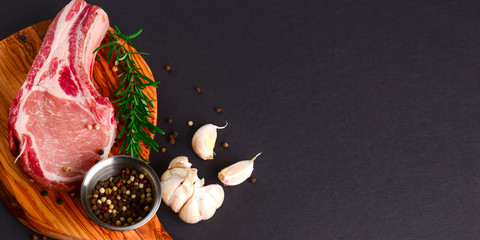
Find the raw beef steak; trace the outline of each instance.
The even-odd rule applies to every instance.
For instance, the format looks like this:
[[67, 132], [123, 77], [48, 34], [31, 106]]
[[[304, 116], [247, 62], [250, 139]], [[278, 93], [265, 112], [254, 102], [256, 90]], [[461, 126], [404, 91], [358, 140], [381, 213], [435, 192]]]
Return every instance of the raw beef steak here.
[[46, 188], [65, 191], [71, 190], [79, 186], [85, 174], [96, 161], [107, 157], [114, 142], [116, 127], [116, 122], [114, 118], [114, 108], [111, 102], [96, 91], [92, 82], [92, 73], [95, 55], [93, 51], [98, 47], [104, 37], [109, 26], [108, 15], [98, 6], [88, 5], [84, 0], [73, 0], [60, 11], [49, 27], [47, 33], [25, 81], [13, 102], [9, 114], [9, 140], [11, 152], [19, 158], [24, 171], [36, 182]]

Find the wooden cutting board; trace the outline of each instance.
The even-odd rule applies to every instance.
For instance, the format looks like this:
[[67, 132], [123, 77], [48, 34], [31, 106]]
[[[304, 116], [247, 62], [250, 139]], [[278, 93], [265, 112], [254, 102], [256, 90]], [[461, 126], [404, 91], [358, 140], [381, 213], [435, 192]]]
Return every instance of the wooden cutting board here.
[[[156, 216], [146, 224], [134, 230], [121, 232], [109, 230], [99, 226], [89, 219], [83, 209], [81, 202], [78, 197], [78, 192], [75, 197], [68, 193], [48, 191], [48, 196], [40, 195], [43, 189], [29, 180], [23, 172], [19, 164], [14, 164], [15, 157], [9, 151], [7, 126], [9, 108], [13, 100], [24, 81], [41, 44], [51, 20], [32, 25], [1, 41], [0, 42], [0, 115], [1, 121], [0, 156], [0, 198], [14, 216], [25, 225], [34, 231], [53, 238], [62, 239], [171, 239]], [[95, 86], [102, 95], [109, 96], [119, 84], [112, 70], [112, 64], [106, 63], [106, 51], [99, 51], [94, 66], [93, 78]], [[140, 66], [147, 77], [154, 79], [151, 70], [140, 55], [135, 55], [134, 59]], [[157, 106], [156, 88], [152, 87], [144, 91], [153, 101], [154, 106]], [[115, 144], [111, 154], [116, 156], [120, 144]], [[157, 110], [155, 109], [151, 122], [156, 124]], [[144, 156], [148, 159], [149, 155], [149, 148], [142, 146], [146, 151]], [[57, 198], [63, 199], [63, 204], [57, 204]]]

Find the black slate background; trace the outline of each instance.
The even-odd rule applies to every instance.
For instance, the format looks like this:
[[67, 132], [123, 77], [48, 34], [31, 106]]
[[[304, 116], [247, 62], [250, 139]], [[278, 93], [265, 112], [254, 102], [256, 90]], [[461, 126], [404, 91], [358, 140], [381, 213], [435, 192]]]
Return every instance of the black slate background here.
[[[480, 3], [476, 1], [189, 1], [89, 1], [106, 9], [111, 22], [129, 34], [142, 27], [145, 31], [135, 42], [138, 49], [153, 54], [146, 58], [157, 80], [162, 82], [158, 91], [159, 126], [168, 132], [176, 129], [180, 135], [175, 146], [167, 145], [167, 136], [157, 136], [157, 140], [168, 152], [151, 154], [152, 165], [160, 175], [174, 156], [187, 155], [207, 183], [217, 183], [216, 174], [222, 168], [239, 160], [249, 159], [259, 152], [263, 152], [256, 162], [254, 176], [258, 179], [255, 184], [247, 182], [235, 187], [225, 187], [225, 202], [212, 219], [193, 225], [184, 224], [165, 204], [159, 208], [158, 217], [173, 239], [480, 239], [479, 202], [480, 110], [477, 106], [480, 101]], [[0, 38], [4, 38], [25, 27], [53, 17], [68, 1], [29, 1], [2, 1], [0, 12]], [[191, 150], [190, 141], [196, 127], [209, 123], [223, 125], [226, 120], [230, 124], [225, 130], [219, 131], [218, 142], [228, 141], [231, 148], [216, 147], [217, 157], [212, 161], [201, 161]], [[0, 230], [6, 239], [27, 239], [33, 232], [17, 221], [1, 204]], [[169, 73], [162, 68], [169, 63], [174, 71]], [[175, 120], [170, 127], [165, 121], [168, 116]], [[188, 120], [194, 121], [195, 128], [185, 125]], [[213, 110], [218, 106], [225, 110], [219, 114]], [[194, 92], [195, 86], [202, 89], [201, 95]]]

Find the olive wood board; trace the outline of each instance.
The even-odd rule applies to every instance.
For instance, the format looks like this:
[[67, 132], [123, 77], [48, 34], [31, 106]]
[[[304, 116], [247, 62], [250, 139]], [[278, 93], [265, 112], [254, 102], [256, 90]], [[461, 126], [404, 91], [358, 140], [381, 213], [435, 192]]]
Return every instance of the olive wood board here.
[[[47, 20], [28, 27], [0, 41], [0, 101], [1, 133], [3, 137], [0, 142], [0, 198], [14, 216], [22, 223], [34, 231], [46, 236], [58, 239], [172, 239], [160, 223], [156, 215], [146, 224], [134, 230], [126, 231], [114, 231], [103, 228], [91, 221], [86, 214], [78, 197], [78, 192], [75, 197], [70, 193], [48, 190], [48, 196], [41, 196], [42, 188], [38, 185], [32, 182], [24, 173], [19, 164], [14, 163], [15, 158], [9, 150], [8, 134], [7, 130], [8, 122], [8, 112], [14, 98], [17, 94], [24, 81], [46, 33], [51, 20]], [[94, 84], [97, 90], [103, 95], [109, 97], [117, 86], [119, 82], [112, 70], [113, 64], [106, 61], [107, 50], [103, 49], [97, 55], [94, 66], [93, 73]], [[153, 79], [152, 72], [142, 57], [138, 54], [133, 56], [135, 61], [143, 70], [143, 74]], [[144, 92], [153, 101], [153, 105], [157, 107], [157, 96], [155, 87], [148, 87]], [[116, 138], [116, 142], [110, 155], [117, 155], [121, 141]], [[155, 125], [157, 118], [157, 109], [155, 108], [150, 121]], [[143, 144], [144, 156], [148, 159], [150, 149]], [[63, 199], [63, 204], [56, 203], [58, 198]], [[117, 131], [123, 127], [120, 123]]]

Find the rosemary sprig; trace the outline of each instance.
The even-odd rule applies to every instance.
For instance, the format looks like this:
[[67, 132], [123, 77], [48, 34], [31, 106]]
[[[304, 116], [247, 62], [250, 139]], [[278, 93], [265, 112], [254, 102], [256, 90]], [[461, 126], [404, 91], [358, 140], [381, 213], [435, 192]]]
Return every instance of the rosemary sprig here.
[[[149, 55], [148, 53], [128, 51], [125, 47], [126, 43], [133, 48], [131, 40], [141, 34], [142, 29], [131, 35], [126, 35], [122, 34], [117, 26], [115, 26], [115, 31], [108, 31], [109, 42], [97, 48], [94, 53], [103, 48], [108, 47], [107, 61], [109, 62], [115, 52], [114, 69], [114, 73], [119, 65], [124, 71], [117, 76], [122, 79], [120, 84], [112, 94], [112, 99], [116, 94], [120, 97], [112, 102], [118, 104], [119, 110], [115, 118], [120, 119], [124, 121], [124, 126], [117, 138], [122, 138], [125, 134], [125, 140], [122, 144], [119, 152], [135, 157], [140, 157], [143, 161], [150, 162], [139, 153], [144, 150], [140, 148], [140, 142], [143, 142], [154, 150], [158, 152], [158, 144], [148, 134], [146, 130], [154, 134], [157, 133], [165, 134], [162, 130], [148, 121], [151, 116], [153, 105], [151, 100], [141, 91], [150, 86], [158, 87], [159, 82], [155, 82], [140, 72], [142, 69], [138, 67], [132, 57], [133, 54]], [[119, 39], [123, 39], [122, 43]]]

